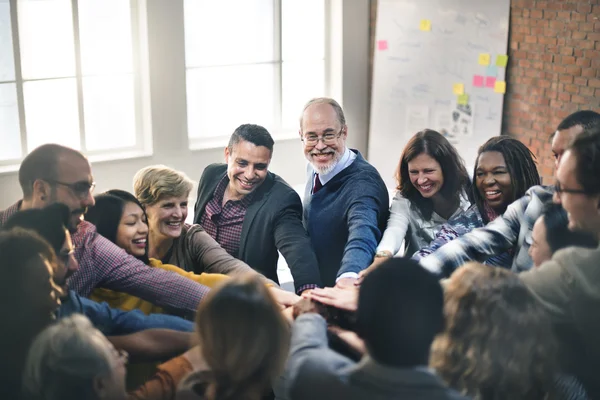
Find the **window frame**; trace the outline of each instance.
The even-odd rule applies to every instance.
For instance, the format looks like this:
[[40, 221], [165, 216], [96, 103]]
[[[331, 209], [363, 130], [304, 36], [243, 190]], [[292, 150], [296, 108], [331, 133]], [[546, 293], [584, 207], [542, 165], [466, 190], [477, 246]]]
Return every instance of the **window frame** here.
[[45, 81], [68, 78], [75, 79], [77, 90], [77, 104], [78, 110], [80, 151], [92, 161], [103, 161], [123, 159], [153, 155], [152, 141], [150, 103], [149, 70], [147, 19], [146, 0], [122, 0], [129, 1], [130, 9], [132, 52], [132, 72], [134, 87], [134, 95], [135, 145], [131, 146], [99, 150], [88, 150], [86, 144], [87, 138], [86, 134], [84, 110], [83, 79], [81, 64], [81, 47], [79, 23], [79, 7], [78, 0], [70, 0], [74, 46], [75, 72], [73, 76], [61, 76], [45, 78], [24, 79], [22, 73], [19, 22], [18, 0], [9, 0], [13, 58], [14, 66], [14, 80], [1, 81], [0, 84], [14, 84], [16, 88], [16, 94], [21, 150], [21, 157], [4, 160], [0, 160], [0, 173], [17, 170], [20, 163], [28, 153], [28, 142], [25, 103], [23, 86], [26, 82]]
[[[274, 66], [273, 84], [274, 92], [274, 128], [269, 131], [275, 142], [298, 139], [298, 129], [283, 128], [282, 118], [283, 114], [283, 57], [282, 38], [283, 34], [282, 27], [283, 16], [282, 11], [282, 2], [287, 0], [273, 0], [273, 30], [275, 34], [273, 45], [274, 47], [273, 62], [240, 63], [231, 65], [253, 65], [268, 64]], [[331, 29], [328, 25], [331, 19], [333, 0], [324, 0], [324, 45], [323, 68], [324, 96], [331, 96], [332, 89], [331, 76]], [[214, 149], [226, 146], [232, 132], [235, 127], [231, 127], [231, 131], [220, 136], [206, 137], [191, 137], [189, 130], [189, 120], [186, 120], [185, 126], [188, 143], [188, 149], [192, 151]], [[195, 70], [205, 68], [225, 67], [230, 65], [210, 65], [189, 67], [184, 63], [186, 90], [185, 106], [188, 111], [187, 80], [188, 70]], [[299, 118], [301, 110], [297, 110]], [[183, 29], [185, 38], [185, 25]]]

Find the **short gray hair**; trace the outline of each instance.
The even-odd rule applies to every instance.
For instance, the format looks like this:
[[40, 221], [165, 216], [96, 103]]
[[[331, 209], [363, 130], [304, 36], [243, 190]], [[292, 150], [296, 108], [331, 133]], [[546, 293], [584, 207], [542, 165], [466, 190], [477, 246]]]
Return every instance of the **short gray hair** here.
[[164, 165], [156, 165], [143, 168], [136, 173], [134, 177], [134, 193], [137, 199], [145, 206], [157, 203], [161, 198], [168, 197], [188, 197], [193, 187], [193, 181], [187, 177], [185, 173], [178, 171]]
[[23, 390], [32, 397], [47, 400], [62, 400], [74, 398], [94, 398], [93, 379], [97, 376], [110, 373], [114, 366], [110, 353], [111, 349], [102, 343], [100, 339], [107, 341], [85, 316], [77, 314], [59, 320], [56, 324], [50, 326], [37, 336], [30, 347], [23, 375]]
[[337, 118], [342, 127], [346, 126], [346, 121], [343, 109], [337, 101], [331, 98], [325, 97], [317, 97], [319, 98], [314, 98], [308, 101], [305, 105], [299, 119], [300, 125], [300, 129], [302, 129], [303, 117], [306, 110], [311, 106], [317, 104], [329, 104], [334, 110], [336, 112]]

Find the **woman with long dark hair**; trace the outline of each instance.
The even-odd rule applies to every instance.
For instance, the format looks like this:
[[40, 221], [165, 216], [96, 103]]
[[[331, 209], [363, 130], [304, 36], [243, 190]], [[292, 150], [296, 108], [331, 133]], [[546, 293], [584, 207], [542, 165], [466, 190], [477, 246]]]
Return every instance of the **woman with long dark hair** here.
[[396, 194], [392, 201], [387, 227], [380, 242], [372, 267], [393, 256], [399, 251], [404, 240], [404, 254], [412, 254], [430, 243], [443, 224], [464, 212], [469, 206], [470, 180], [462, 159], [449, 141], [438, 132], [426, 129], [413, 136], [405, 147], [400, 160], [396, 176], [398, 184]]

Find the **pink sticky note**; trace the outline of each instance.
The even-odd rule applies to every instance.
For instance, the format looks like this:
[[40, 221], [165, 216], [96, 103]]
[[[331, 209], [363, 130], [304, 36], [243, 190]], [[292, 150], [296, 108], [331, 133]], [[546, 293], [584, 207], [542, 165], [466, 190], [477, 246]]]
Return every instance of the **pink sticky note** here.
[[378, 50], [383, 51], [388, 49], [388, 44], [387, 40], [379, 40], [378, 43]]
[[490, 76], [486, 77], [486, 87], [490, 88], [494, 88], [495, 87], [496, 77], [493, 77]]
[[483, 87], [484, 85], [484, 77], [481, 75], [474, 75], [473, 78], [473, 86], [478, 87]]

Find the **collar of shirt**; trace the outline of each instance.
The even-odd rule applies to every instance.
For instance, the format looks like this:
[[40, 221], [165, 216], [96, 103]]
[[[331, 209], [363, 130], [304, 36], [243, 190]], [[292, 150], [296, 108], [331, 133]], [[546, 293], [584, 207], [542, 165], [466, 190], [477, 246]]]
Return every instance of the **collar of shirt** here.
[[[218, 200], [218, 205], [221, 210], [223, 206], [223, 201], [224, 195], [230, 181], [226, 173], [220, 181], [215, 189], [213, 197]], [[247, 208], [252, 200], [254, 194], [258, 189], [257, 187], [254, 191], [245, 196], [239, 200], [227, 200], [233, 202], [237, 201], [245, 208]]]
[[[346, 168], [351, 165], [354, 160], [356, 159], [357, 155], [347, 147], [346, 148], [341, 158], [336, 165], [333, 170], [328, 173], [319, 175], [319, 179], [323, 185], [332, 179], [339, 173]], [[315, 175], [313, 171], [313, 179]]]

